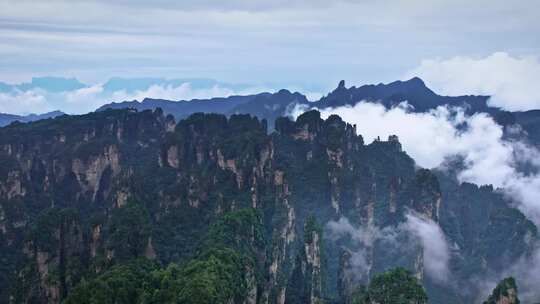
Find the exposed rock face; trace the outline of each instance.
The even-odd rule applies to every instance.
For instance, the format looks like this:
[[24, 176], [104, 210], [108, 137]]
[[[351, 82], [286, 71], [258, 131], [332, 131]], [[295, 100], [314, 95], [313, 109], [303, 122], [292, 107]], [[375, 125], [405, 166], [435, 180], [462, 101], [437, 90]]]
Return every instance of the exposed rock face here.
[[[68, 293], [68, 287], [78, 281], [80, 274], [76, 273], [73, 269], [68, 268], [67, 265], [73, 265], [80, 262], [80, 254], [84, 245], [83, 238], [78, 221], [74, 215], [67, 211], [57, 214], [49, 211], [41, 214], [34, 224], [30, 232], [31, 237], [24, 250], [28, 258], [27, 265], [33, 267], [27, 268], [19, 273], [28, 279], [33, 278], [39, 282], [38, 288], [48, 302], [53, 303], [58, 303]], [[35, 272], [28, 270], [35, 266]], [[27, 295], [31, 298], [36, 295]]]
[[20, 173], [16, 171], [11, 171], [13, 172], [8, 172], [8, 176], [6, 181], [4, 185], [3, 183], [0, 188], [0, 193], [5, 194], [3, 195], [9, 199], [10, 199], [16, 196], [25, 194], [25, 190], [22, 186], [20, 179]]
[[153, 260], [156, 258], [156, 254], [152, 244], [152, 238], [150, 237], [149, 236], [148, 241], [146, 247], [144, 251], [144, 256], [148, 259]]
[[350, 304], [352, 301], [351, 297], [354, 290], [355, 285], [355, 281], [354, 274], [352, 270], [351, 259], [351, 253], [347, 250], [343, 250], [341, 254], [339, 259], [339, 263], [338, 278], [337, 287], [339, 294], [339, 298], [346, 304]]
[[92, 230], [90, 248], [90, 253], [92, 258], [96, 257], [100, 239], [101, 239], [101, 225], [96, 225]]
[[304, 245], [297, 256], [291, 278], [288, 284], [286, 292], [285, 303], [308, 303], [312, 304], [321, 302], [323, 298], [323, 283], [322, 270], [323, 266], [322, 245], [322, 231], [316, 221], [313, 217], [309, 217], [304, 226]]
[[84, 192], [88, 191], [92, 193], [92, 199], [95, 200], [97, 192], [100, 188], [100, 181], [106, 169], [110, 169], [113, 176], [117, 174], [120, 168], [119, 165], [119, 157], [117, 148], [114, 146], [109, 146], [104, 149], [102, 154], [94, 157], [92, 156], [86, 161], [79, 159], [74, 159], [71, 170], [75, 175], [78, 181], [80, 186]]
[[249, 268], [250, 269], [246, 269], [246, 284], [248, 292], [246, 298], [243, 303], [246, 304], [256, 304], [257, 302], [257, 290], [258, 292], [256, 277], [253, 269]]
[[168, 165], [172, 167], [177, 168], [179, 167], [178, 150], [179, 149], [175, 146], [171, 146], [167, 151], [167, 161]]
[[[124, 216], [148, 218], [148, 227], [134, 227], [141, 238], [125, 249], [124, 255], [154, 259], [163, 264], [184, 262], [193, 256], [208, 226], [226, 212], [246, 208], [257, 208], [263, 215], [266, 247], [258, 253], [262, 275], [246, 268], [247, 303], [315, 303], [324, 298], [345, 298], [360, 282], [346, 271], [353, 261], [343, 253], [346, 245], [321, 235], [326, 223], [346, 216], [354, 226], [394, 229], [404, 222], [406, 212], [413, 211], [440, 224], [450, 241], [460, 245], [460, 256], [479, 255], [485, 262], [485, 270], [507, 262], [506, 257], [514, 258], [529, 247], [522, 238], [515, 237], [511, 246], [499, 249], [495, 236], [482, 243], [480, 236], [537, 235], [526, 219], [489, 189], [470, 188], [455, 183], [429, 171], [416, 168], [414, 162], [402, 149], [397, 138], [365, 144], [354, 128], [334, 115], [323, 121], [317, 111], [306, 112], [294, 122], [286, 118], [276, 120], [276, 132], [268, 134], [266, 122], [246, 115], [223, 116], [212, 114], [195, 114], [177, 123], [160, 112], [123, 110], [94, 113], [78, 117], [65, 117], [33, 124], [9, 126], [0, 131], [0, 258], [11, 262], [0, 273], [0, 286], [19, 285], [16, 295], [0, 289], [0, 302], [12, 295], [17, 300], [34, 299], [38, 302], [59, 302], [88, 273], [99, 273], [122, 258], [118, 248], [128, 243], [122, 237], [134, 229], [121, 230], [115, 223], [115, 211], [126, 209], [132, 199], [142, 207]], [[388, 246], [383, 242], [373, 242], [366, 250], [369, 256], [367, 278], [392, 266], [404, 266], [425, 280], [422, 251], [418, 246]], [[465, 277], [470, 270], [457, 258], [455, 269], [462, 269]], [[26, 288], [24, 282], [41, 281], [40, 288]], [[309, 229], [310, 217], [317, 221], [322, 229]], [[476, 205], [476, 197], [490, 198]], [[40, 233], [30, 233], [39, 223]], [[48, 276], [53, 268], [59, 276]], [[475, 216], [464, 214], [468, 207]], [[466, 192], [467, 196], [457, 197], [452, 195]], [[453, 189], [451, 194], [443, 192], [447, 188]], [[427, 292], [440, 292], [435, 287]]]
[[322, 272], [321, 274], [322, 264], [321, 250], [322, 244], [321, 231], [315, 227], [308, 227], [311, 225], [318, 225], [314, 222], [310, 222], [309, 218], [305, 230], [305, 243], [304, 248], [306, 260], [306, 269], [310, 278], [309, 283], [309, 295], [310, 303], [317, 303], [322, 300]]

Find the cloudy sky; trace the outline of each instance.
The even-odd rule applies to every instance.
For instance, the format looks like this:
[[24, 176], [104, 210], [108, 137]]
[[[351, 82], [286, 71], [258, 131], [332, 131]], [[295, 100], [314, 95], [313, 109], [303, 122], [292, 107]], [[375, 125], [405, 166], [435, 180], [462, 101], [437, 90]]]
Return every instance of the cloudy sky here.
[[[540, 2], [533, 0], [518, 1], [509, 5], [507, 1], [493, 0], [420, 1], [288, 0], [173, 1], [81, 0], [0, 0], [0, 81], [13, 84], [27, 81], [36, 76], [74, 77], [89, 85], [102, 84], [112, 77], [159, 77], [170, 78], [203, 77], [231, 83], [249, 83], [259, 87], [294, 87], [310, 93], [325, 93], [341, 79], [353, 84], [387, 82], [417, 74], [424, 77], [427, 83], [443, 93], [499, 93], [504, 97], [512, 93], [507, 87], [526, 77], [527, 82], [519, 85], [526, 91], [536, 91], [529, 75], [540, 77], [540, 65], [537, 57], [540, 52]], [[56, 106], [47, 101], [43, 94], [32, 92], [30, 98], [45, 98], [40, 106], [9, 110], [14, 101], [22, 96], [0, 96], [0, 110], [17, 113], [46, 111]], [[521, 100], [514, 109], [540, 105], [540, 97], [536, 100]], [[480, 85], [473, 81], [477, 75], [490, 74], [490, 82]]]

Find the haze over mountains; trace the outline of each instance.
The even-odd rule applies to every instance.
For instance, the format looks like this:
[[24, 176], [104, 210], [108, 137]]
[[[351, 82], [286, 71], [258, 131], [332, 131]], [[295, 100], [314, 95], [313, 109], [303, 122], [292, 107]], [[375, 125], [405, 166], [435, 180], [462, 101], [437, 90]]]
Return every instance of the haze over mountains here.
[[106, 104], [97, 109], [98, 111], [106, 109], [132, 108], [140, 110], [162, 108], [166, 114], [171, 114], [178, 119], [184, 118], [193, 113], [200, 112], [210, 112], [226, 114], [242, 113], [254, 115], [268, 120], [271, 124], [277, 117], [290, 115], [295, 107], [303, 107], [324, 109], [345, 106], [353, 106], [360, 102], [380, 103], [387, 108], [397, 107], [405, 101], [410, 107], [410, 112], [427, 112], [441, 106], [462, 108], [467, 115], [472, 115], [478, 113], [485, 113], [491, 115], [497, 123], [504, 126], [516, 124], [520, 125], [534, 143], [540, 143], [540, 135], [537, 130], [540, 125], [540, 115], [538, 111], [534, 110], [522, 112], [511, 112], [489, 105], [489, 96], [466, 95], [462, 96], [441, 96], [430, 90], [420, 78], [416, 77], [406, 81], [397, 81], [387, 84], [369, 85], [346, 87], [344, 81], [340, 82], [336, 89], [316, 101], [311, 101], [305, 96], [300, 93], [281, 90], [275, 93], [264, 93], [242, 96], [234, 96], [223, 98], [202, 99], [187, 101], [176, 101], [146, 98], [141, 101], [128, 101]]
[[0, 126], [4, 126], [8, 125], [13, 122], [29, 122], [43, 119], [52, 118], [58, 116], [66, 114], [60, 111], [53, 111], [47, 113], [41, 114], [37, 114], [19, 115], [0, 113]]
[[131, 0], [0, 0], [0, 304], [397, 304], [540, 304], [540, 119], [540, 2], [536, 0], [373, 1], [357, 0], [163, 0], [153, 1]]
[[[212, 79], [196, 78], [169, 79], [148, 77], [142, 78], [125, 78], [115, 77], [100, 83], [85, 84], [74, 78], [52, 77], [33, 77], [31, 81], [17, 84], [0, 83], [0, 113], [22, 115], [33, 113], [41, 114], [58, 110], [70, 114], [81, 114], [93, 111], [104, 104], [114, 101], [132, 100], [136, 99], [141, 100], [149, 96], [157, 98], [170, 99], [185, 99], [223, 97], [234, 95], [246, 95], [268, 91], [278, 90], [284, 87], [284, 84], [274, 83], [250, 84], [236, 84], [216, 81]], [[315, 87], [301, 84], [287, 87], [308, 92], [315, 89]]]
[[[537, 228], [540, 223], [539, 192], [538, 111], [512, 112], [489, 106], [489, 96], [441, 96], [430, 90], [420, 78], [386, 84], [347, 87], [344, 81], [317, 101], [311, 101], [303, 94], [283, 89], [276, 92], [185, 101], [150, 99], [107, 104], [86, 115], [68, 115], [0, 128], [0, 159], [3, 165], [0, 186], [2, 266], [1, 283], [10, 286], [0, 297], [39, 302], [82, 301], [107, 291], [98, 282], [133, 281], [156, 288], [150, 293], [135, 286], [132, 294], [141, 300], [172, 293], [170, 285], [187, 293], [199, 291], [185, 282], [204, 278], [209, 258], [233, 268], [239, 291], [223, 296], [224, 301], [263, 303], [315, 303], [321, 299], [333, 303], [348, 303], [357, 297], [358, 288], [380, 273], [397, 266], [408, 268], [424, 285], [431, 303], [470, 303], [486, 297], [497, 281], [513, 275], [518, 283], [504, 280], [501, 286], [514, 291], [517, 283], [522, 298], [530, 302], [540, 298], [536, 288], [540, 266]], [[171, 270], [162, 266], [174, 262], [183, 276], [166, 285], [145, 276], [151, 271], [161, 277]], [[229, 265], [225, 257], [237, 255], [260, 262]], [[229, 291], [229, 280], [220, 277], [207, 285]], [[121, 87], [121, 82], [109, 84], [113, 91]], [[63, 84], [54, 84], [55, 90], [62, 90]], [[213, 241], [200, 242], [203, 235]], [[219, 250], [232, 250], [226, 256]]]
[[502, 188], [517, 201], [517, 206], [535, 222], [540, 224], [540, 207], [537, 203], [540, 187], [539, 165], [536, 159], [540, 154], [540, 111], [511, 112], [497, 107], [490, 106], [490, 97], [470, 95], [456, 96], [441, 96], [430, 90], [420, 78], [415, 77], [405, 81], [397, 81], [387, 84], [369, 85], [347, 87], [343, 81], [332, 91], [316, 101], [310, 101], [300, 93], [281, 90], [275, 93], [262, 93], [253, 95], [188, 101], [176, 101], [145, 99], [141, 102], [136, 101], [107, 104], [97, 110], [131, 108], [141, 111], [159, 108], [179, 120], [197, 112], [231, 114], [250, 114], [267, 121], [270, 133], [274, 128], [273, 121], [282, 116], [296, 117], [309, 109], [319, 109], [324, 118], [336, 114], [348, 122], [356, 125], [366, 140], [373, 140], [397, 134], [405, 148], [420, 166], [427, 168], [436, 168], [455, 157], [461, 158], [464, 164], [458, 172], [459, 180], [479, 184], [490, 184], [498, 188]]
[[[250, 113], [271, 121], [281, 115], [287, 115], [288, 107], [294, 104], [320, 108], [353, 105], [361, 101], [381, 102], [387, 108], [395, 106], [406, 100], [414, 112], [425, 112], [442, 105], [464, 107], [467, 114], [482, 112], [489, 113], [502, 125], [518, 122], [534, 140], [539, 140], [535, 130], [538, 116], [534, 110], [509, 113], [497, 107], [489, 106], [489, 96], [476, 96], [470, 95], [451, 97], [440, 96], [431, 90], [418, 78], [413, 78], [407, 81], [398, 81], [384, 85], [368, 85], [346, 88], [343, 82], [333, 91], [318, 100], [313, 97], [319, 95], [324, 93], [311, 94], [307, 96], [276, 88], [274, 94], [264, 93], [264, 88], [246, 84], [230, 84], [208, 79], [118, 78], [113, 78], [98, 86], [86, 85], [73, 78], [47, 77], [35, 77], [29, 83], [12, 84], [0, 83], [0, 93], [13, 99], [11, 104], [6, 104], [10, 113], [17, 112], [18, 99], [9, 94], [18, 93], [30, 93], [19, 98], [31, 100], [35, 89], [52, 98], [67, 99], [76, 113], [111, 108], [133, 107], [140, 110], [160, 107], [177, 118], [185, 117], [194, 112], [239, 113]], [[15, 120], [27, 121], [38, 120], [41, 116], [18, 117], [28, 115], [3, 115], [0, 126]], [[58, 115], [60, 111], [71, 113], [69, 107], [61, 108], [65, 102], [57, 104], [60, 108], [51, 108], [54, 104], [48, 103], [44, 109], [49, 110], [44, 117]], [[153, 96], [186, 96], [185, 101], [171, 100], [167, 98], [146, 98], [145, 94]], [[139, 101], [124, 101], [101, 105], [107, 100], [115, 100], [131, 97]], [[21, 104], [29, 111], [39, 111], [31, 101], [25, 101], [29, 104]], [[44, 96], [36, 97], [36, 104], [43, 103]], [[320, 87], [315, 89], [312, 85], [311, 89], [321, 91]], [[196, 101], [190, 105], [187, 101]]]

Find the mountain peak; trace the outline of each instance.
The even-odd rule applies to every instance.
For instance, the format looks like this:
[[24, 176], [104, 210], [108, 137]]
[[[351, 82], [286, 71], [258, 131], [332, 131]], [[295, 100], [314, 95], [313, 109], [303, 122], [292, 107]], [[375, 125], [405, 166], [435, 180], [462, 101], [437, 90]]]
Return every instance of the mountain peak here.
[[345, 80], [341, 80], [338, 85], [338, 88], [345, 88]]
[[412, 84], [414, 84], [420, 86], [424, 86], [424, 87], [426, 86], [424, 81], [420, 78], [415, 76], [415, 77], [412, 78], [404, 82], [406, 82]]
[[417, 77], [413, 77], [412, 79], [406, 80], [400, 81], [402, 80], [395, 81], [384, 86], [394, 87], [395, 88], [406, 89], [411, 90], [409, 89], [420, 90], [429, 90], [425, 83], [421, 78]]

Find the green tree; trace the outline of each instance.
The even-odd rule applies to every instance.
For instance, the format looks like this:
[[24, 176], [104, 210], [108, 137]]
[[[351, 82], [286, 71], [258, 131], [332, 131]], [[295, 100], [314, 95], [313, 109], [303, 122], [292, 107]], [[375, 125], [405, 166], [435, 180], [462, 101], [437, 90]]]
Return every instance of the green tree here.
[[243, 296], [245, 291], [245, 283], [241, 258], [236, 252], [230, 249], [217, 249], [205, 254], [205, 256], [192, 261], [184, 268], [181, 274], [179, 282], [177, 303], [196, 304], [222, 303], [226, 303], [238, 296]]
[[81, 281], [72, 291], [63, 303], [68, 304], [125, 304], [140, 303], [145, 287], [151, 278], [150, 276], [154, 267], [152, 263], [145, 259], [133, 260], [127, 264], [114, 266], [109, 270], [93, 279]]
[[[265, 249], [259, 213], [252, 209], [244, 209], [226, 214], [212, 225], [197, 255], [183, 266], [172, 264], [165, 268], [157, 268], [149, 261], [143, 258], [117, 261], [124, 264], [116, 265], [101, 275], [80, 283], [69, 296], [65, 303], [80, 303], [85, 304], [104, 303], [122, 304], [126, 303], [145, 304], [171, 303], [194, 304], [217, 304], [243, 301], [247, 294], [247, 285], [246, 272], [250, 270], [255, 271], [256, 281], [261, 275], [254, 255], [260, 248]], [[116, 241], [121, 241], [123, 236], [126, 240], [126, 244], [117, 244], [114, 248], [129, 257], [140, 250], [140, 239], [146, 239], [145, 227], [135, 227], [136, 219], [148, 218], [146, 213], [139, 205], [129, 204], [119, 210], [111, 222], [111, 232], [115, 235]], [[130, 228], [139, 231], [129, 231]]]
[[150, 217], [145, 207], [140, 203], [130, 200], [127, 204], [113, 211], [107, 230], [109, 234], [108, 243], [108, 247], [114, 251], [114, 256], [115, 260], [127, 260], [141, 256], [147, 244], [151, 231]]
[[353, 303], [358, 304], [369, 304], [373, 303], [384, 304], [426, 304], [428, 299], [424, 289], [417, 280], [408, 270], [401, 268], [396, 268], [375, 276], [368, 287], [367, 291], [359, 292], [353, 296]]

